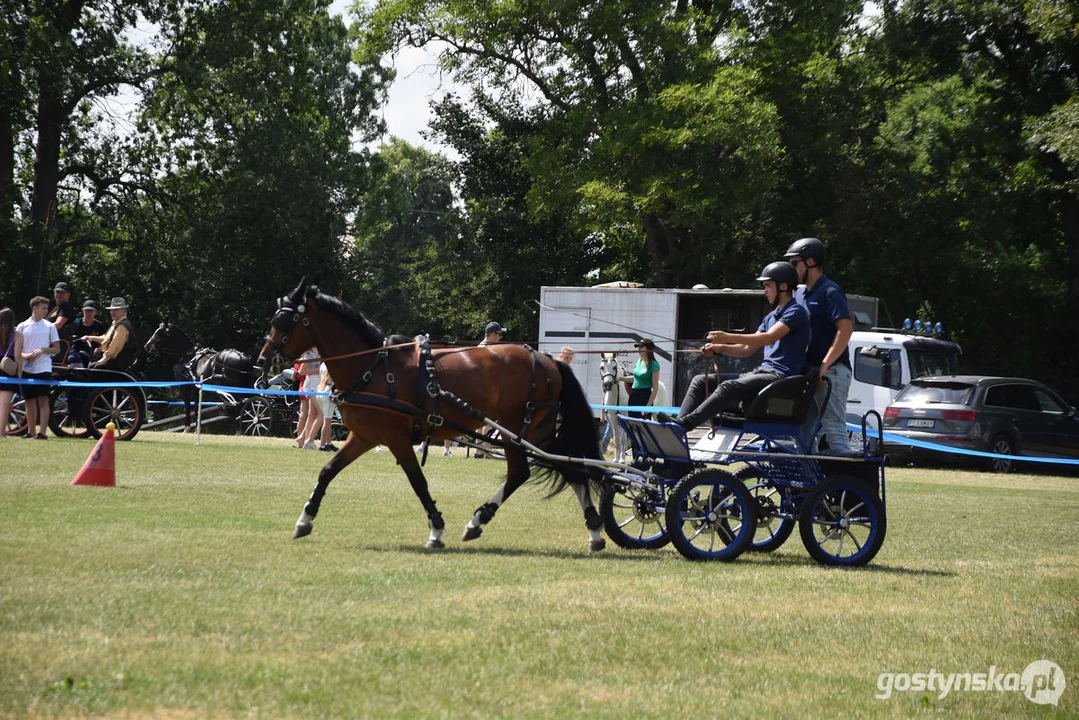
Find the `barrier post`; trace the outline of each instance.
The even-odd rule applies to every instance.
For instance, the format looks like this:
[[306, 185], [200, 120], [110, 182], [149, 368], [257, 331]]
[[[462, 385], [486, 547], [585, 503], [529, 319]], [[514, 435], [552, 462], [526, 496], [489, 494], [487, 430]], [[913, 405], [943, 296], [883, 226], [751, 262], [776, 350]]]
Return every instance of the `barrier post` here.
[[196, 446], [200, 446], [201, 423], [202, 419], [203, 387], [201, 381], [198, 383], [199, 391], [197, 409], [196, 432]]

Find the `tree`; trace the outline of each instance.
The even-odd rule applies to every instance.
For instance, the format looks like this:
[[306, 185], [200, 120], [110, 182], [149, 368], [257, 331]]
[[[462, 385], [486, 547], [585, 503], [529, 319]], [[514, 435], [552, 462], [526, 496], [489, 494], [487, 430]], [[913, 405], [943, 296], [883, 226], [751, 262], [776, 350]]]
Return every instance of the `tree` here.
[[773, 106], [759, 98], [756, 74], [728, 63], [718, 37], [741, 17], [734, 4], [686, 2], [665, 5], [638, 1], [603, 5], [568, 1], [540, 4], [386, 0], [360, 14], [361, 40], [359, 63], [376, 67], [384, 54], [402, 46], [443, 43], [442, 63], [470, 86], [491, 123], [500, 124], [500, 113], [518, 114], [532, 107], [545, 132], [533, 136], [526, 161], [534, 182], [529, 195], [529, 210], [536, 215], [570, 211], [577, 223], [602, 237], [610, 226], [636, 227], [647, 251], [651, 280], [669, 285], [687, 278], [687, 258], [703, 259], [707, 268], [721, 273], [740, 245], [751, 243], [751, 218], [765, 208], [781, 155]]

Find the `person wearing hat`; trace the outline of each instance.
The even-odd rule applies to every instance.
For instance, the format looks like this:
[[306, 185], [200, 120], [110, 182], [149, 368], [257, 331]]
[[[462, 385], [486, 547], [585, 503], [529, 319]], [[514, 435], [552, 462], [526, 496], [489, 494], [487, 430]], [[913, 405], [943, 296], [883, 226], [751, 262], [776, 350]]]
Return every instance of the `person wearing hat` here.
[[95, 353], [96, 357], [99, 353], [101, 358], [91, 363], [90, 367], [105, 369], [117, 369], [122, 370], [127, 368], [134, 362], [137, 345], [134, 328], [128, 317], [128, 306], [124, 297], [114, 297], [106, 309], [110, 311], [112, 325], [104, 335], [86, 336], [87, 340], [101, 345]]
[[750, 400], [775, 380], [798, 374], [802, 371], [810, 338], [810, 319], [806, 308], [793, 299], [798, 285], [797, 270], [785, 260], [767, 265], [757, 279], [762, 283], [766, 298], [775, 308], [766, 315], [755, 334], [709, 331], [703, 353], [708, 354], [718, 352], [729, 356], [745, 358], [764, 347], [764, 361], [756, 368], [735, 378], [719, 383], [711, 394], [705, 397], [706, 375], [698, 375], [692, 380], [677, 417], [673, 418], [662, 412], [656, 414], [657, 421], [677, 423], [688, 431], [737, 403]]
[[89, 353], [86, 343], [77, 343], [78, 340], [91, 336], [101, 336], [107, 331], [103, 322], [97, 318], [98, 305], [94, 300], [89, 299], [84, 302], [81, 311], [81, 315], [72, 325], [72, 345], [67, 357], [68, 365], [86, 366], [89, 360]]
[[[628, 406], [653, 406], [658, 392], [660, 383], [659, 378], [660, 366], [654, 355], [655, 343], [650, 339], [643, 339], [633, 345], [638, 349], [639, 358], [630, 375], [624, 376], [621, 380], [626, 381], [633, 380], [627, 402]], [[647, 413], [641, 412], [629, 412], [630, 417], [644, 417]]]
[[56, 284], [53, 290], [53, 295], [57, 305], [48, 313], [45, 319], [53, 324], [56, 328], [61, 340], [71, 342], [73, 325], [77, 317], [77, 313], [71, 301], [72, 290], [69, 284], [62, 281]]
[[503, 327], [497, 322], [491, 321], [485, 327], [485, 337], [479, 344], [480, 347], [497, 344], [501, 342], [503, 334], [509, 329]]

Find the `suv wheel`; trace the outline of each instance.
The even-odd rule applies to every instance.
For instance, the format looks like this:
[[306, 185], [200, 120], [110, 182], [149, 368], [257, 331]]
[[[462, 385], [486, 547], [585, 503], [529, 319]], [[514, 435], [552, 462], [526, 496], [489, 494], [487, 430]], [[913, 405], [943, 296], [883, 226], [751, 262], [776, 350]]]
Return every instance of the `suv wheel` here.
[[[1012, 455], [1016, 454], [1014, 445], [1010, 437], [1005, 434], [998, 434], [992, 438], [989, 447], [989, 452], [1004, 455]], [[1001, 473], [1007, 473], [1011, 471], [1014, 464], [1013, 460], [1006, 458], [994, 458], [989, 460], [989, 468], [992, 472]]]

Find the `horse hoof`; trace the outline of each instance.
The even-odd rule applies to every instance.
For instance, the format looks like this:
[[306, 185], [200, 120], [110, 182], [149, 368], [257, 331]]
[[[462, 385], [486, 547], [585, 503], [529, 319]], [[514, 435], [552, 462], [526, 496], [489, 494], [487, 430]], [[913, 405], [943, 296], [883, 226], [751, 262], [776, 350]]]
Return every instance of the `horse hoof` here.
[[442, 549], [446, 547], [443, 541], [434, 539], [429, 539], [425, 546], [426, 549]]
[[602, 538], [598, 540], [594, 540], [590, 541], [589, 546], [589, 550], [594, 553], [599, 552], [605, 549], [606, 545], [606, 541]]
[[462, 541], [468, 541], [476, 539], [482, 535], [483, 531], [483, 527], [474, 527], [468, 524], [462, 537]]
[[308, 523], [309, 524], [296, 524], [294, 534], [294, 539], [302, 538], [310, 534], [313, 529], [313, 525]]

